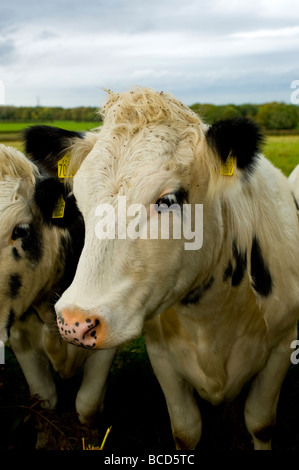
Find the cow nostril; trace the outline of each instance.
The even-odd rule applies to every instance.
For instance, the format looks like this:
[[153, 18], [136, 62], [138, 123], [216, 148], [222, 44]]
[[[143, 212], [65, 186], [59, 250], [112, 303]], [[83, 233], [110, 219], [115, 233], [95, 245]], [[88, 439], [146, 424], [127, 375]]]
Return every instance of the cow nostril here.
[[96, 328], [100, 323], [100, 322], [97, 318], [92, 324], [90, 319], [88, 319], [87, 318], [86, 323], [91, 323], [88, 328], [83, 335], [83, 339], [85, 339], [86, 335], [90, 336], [95, 337], [96, 333]]

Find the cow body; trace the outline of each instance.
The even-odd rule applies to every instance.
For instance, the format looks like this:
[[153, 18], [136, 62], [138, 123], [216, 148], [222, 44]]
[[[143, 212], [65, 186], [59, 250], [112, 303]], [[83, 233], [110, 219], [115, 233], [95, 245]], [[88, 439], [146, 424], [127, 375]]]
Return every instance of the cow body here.
[[[82, 424], [93, 419], [102, 410], [107, 377], [114, 355], [114, 351], [90, 351], [76, 348], [62, 340], [58, 333], [53, 304], [72, 280], [84, 238], [84, 226], [80, 216], [75, 214], [72, 227], [65, 229], [48, 224], [34, 201], [37, 182], [43, 183], [49, 179], [41, 176], [38, 168], [21, 153], [12, 148], [0, 145], [0, 225], [1, 249], [0, 272], [1, 285], [0, 290], [1, 307], [0, 316], [0, 338], [5, 343], [9, 337], [11, 345], [26, 378], [31, 395], [35, 395], [41, 400], [44, 407], [53, 408], [57, 405], [57, 396], [53, 373], [53, 368], [64, 378], [71, 377], [80, 366], [84, 366], [84, 377], [76, 401], [76, 408]], [[97, 375], [93, 374], [94, 368], [98, 370]]]
[[[78, 141], [68, 148], [72, 164], [78, 170], [73, 181], [73, 191], [85, 222], [85, 243], [73, 282], [55, 305], [60, 333], [68, 342], [98, 349], [114, 347], [139, 334], [144, 327], [149, 356], [166, 398], [174, 438], [177, 449], [194, 449], [200, 440], [202, 423], [194, 392], [214, 404], [236, 396], [248, 380], [252, 381], [245, 407], [245, 420], [256, 449], [270, 447], [280, 389], [290, 362], [290, 345], [297, 335], [296, 327], [299, 309], [299, 230], [295, 204], [286, 178], [260, 154], [261, 135], [256, 125], [246, 120], [221, 122], [208, 127], [194, 114], [170, 95], [138, 89], [129, 93], [111, 94], [104, 108], [104, 125], [89, 150], [80, 152]], [[163, 221], [175, 203], [172, 221], [174, 227], [186, 204], [194, 208], [199, 204], [203, 206], [203, 243], [199, 250], [186, 249], [184, 237], [149, 237], [149, 225], [138, 219], [135, 225], [138, 237], [124, 237], [98, 237], [98, 209], [104, 205], [115, 215], [116, 225], [120, 227], [122, 215], [118, 210], [119, 196], [126, 196], [127, 207], [146, 207], [147, 221]], [[73, 334], [65, 334], [70, 325]], [[192, 218], [193, 230], [197, 227]]]

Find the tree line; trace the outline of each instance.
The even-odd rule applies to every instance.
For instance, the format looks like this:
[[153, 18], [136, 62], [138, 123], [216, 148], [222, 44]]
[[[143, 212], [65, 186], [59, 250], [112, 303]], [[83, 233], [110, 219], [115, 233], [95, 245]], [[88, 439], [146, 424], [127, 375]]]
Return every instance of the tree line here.
[[[247, 117], [254, 120], [267, 130], [292, 130], [299, 129], [299, 106], [288, 104], [281, 102], [271, 102], [263, 104], [246, 104], [238, 105], [230, 104], [224, 105], [204, 104], [196, 103], [190, 106], [192, 110], [199, 114], [204, 121], [210, 124], [220, 119], [226, 119], [240, 117]], [[78, 107], [74, 108], [52, 107], [41, 107], [43, 106], [29, 107], [0, 106], [0, 121], [50, 121], [67, 120], [80, 122], [89, 121], [100, 122], [100, 117], [96, 114], [99, 108], [91, 107]]]
[[211, 124], [217, 120], [244, 117], [250, 118], [254, 120], [267, 130], [292, 130], [299, 129], [299, 106], [288, 104], [281, 102], [272, 102], [258, 105], [256, 104], [249, 104], [235, 105], [231, 104], [225, 105], [201, 104], [197, 103], [189, 107], [200, 115], [203, 120], [209, 124]]
[[100, 118], [95, 116], [98, 110], [96, 107], [78, 107], [74, 108], [52, 107], [44, 107], [40, 106], [30, 107], [25, 107], [5, 106], [0, 106], [0, 121], [17, 121], [21, 122], [34, 121], [63, 121], [65, 120], [81, 122], [86, 121], [95, 121], [99, 122]]

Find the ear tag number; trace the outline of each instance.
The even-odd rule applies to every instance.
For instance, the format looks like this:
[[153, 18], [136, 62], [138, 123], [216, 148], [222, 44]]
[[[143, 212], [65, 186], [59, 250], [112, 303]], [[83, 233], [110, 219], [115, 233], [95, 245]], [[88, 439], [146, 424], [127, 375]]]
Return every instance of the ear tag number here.
[[228, 157], [225, 162], [221, 164], [221, 168], [220, 173], [222, 175], [228, 176], [232, 176], [234, 172], [235, 164], [235, 157], [230, 153]]
[[58, 161], [58, 177], [61, 178], [71, 178], [75, 175], [74, 174], [68, 175], [67, 172], [70, 161], [69, 156], [70, 155], [66, 154]]
[[53, 218], [62, 218], [64, 217], [65, 205], [65, 201], [62, 196], [63, 195], [60, 195], [53, 210], [52, 217]]

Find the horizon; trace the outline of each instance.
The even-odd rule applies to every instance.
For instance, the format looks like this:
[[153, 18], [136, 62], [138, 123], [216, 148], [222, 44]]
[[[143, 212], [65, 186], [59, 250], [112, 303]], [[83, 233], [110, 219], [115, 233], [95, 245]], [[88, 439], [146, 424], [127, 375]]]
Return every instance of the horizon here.
[[[204, 102], [196, 101], [192, 103], [185, 103], [189, 107], [197, 105], [204, 106], [209, 105], [218, 107], [233, 106], [237, 107], [249, 105], [254, 106], [261, 106], [266, 104], [277, 103], [282, 103], [288, 105], [298, 105], [299, 102], [294, 102], [288, 101], [290, 102], [274, 100], [273, 101], [257, 102], [248, 102], [236, 103], [230, 102], [218, 104], [210, 102]], [[22, 108], [59, 108], [67, 110], [68, 109], [86, 108], [95, 109], [99, 109], [103, 106], [86, 105], [82, 104], [82, 105], [79, 104], [75, 106], [51, 105], [43, 105], [42, 103], [33, 105], [16, 105], [7, 103], [5, 104], [0, 104], [0, 109], [5, 107]], [[299, 87], [297, 93], [299, 98]], [[291, 89], [290, 92], [291, 95]]]

